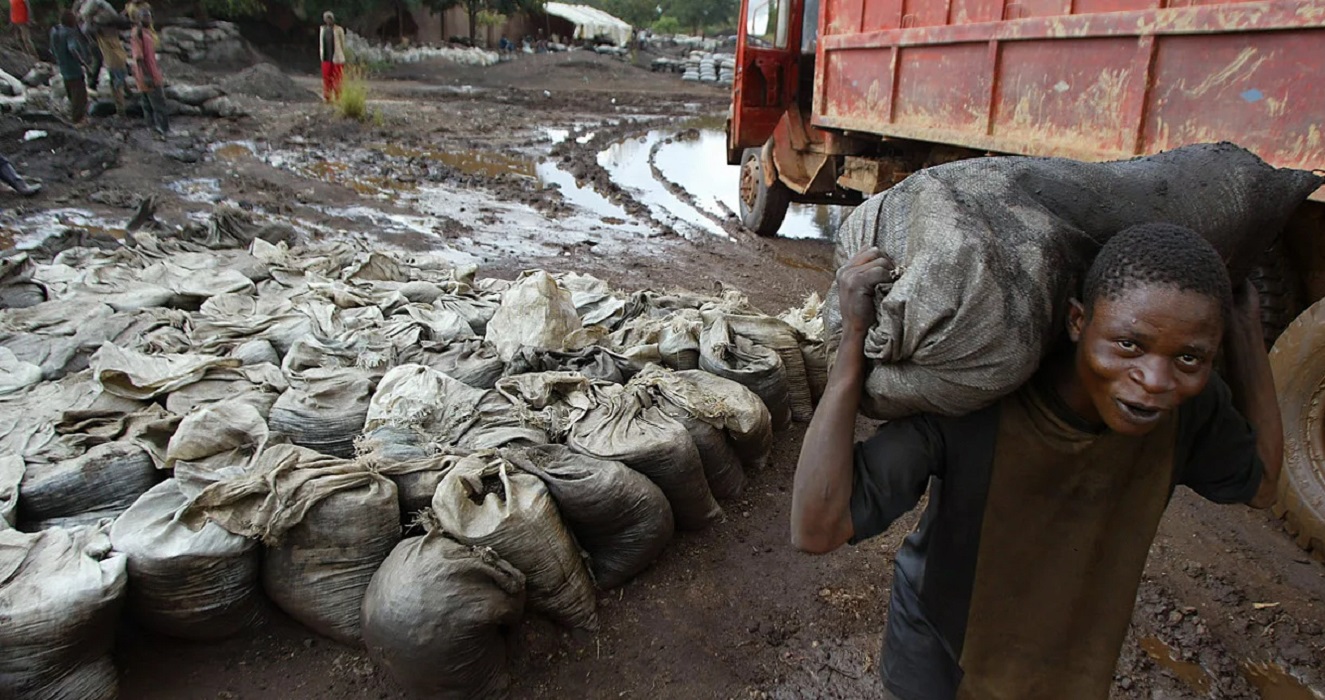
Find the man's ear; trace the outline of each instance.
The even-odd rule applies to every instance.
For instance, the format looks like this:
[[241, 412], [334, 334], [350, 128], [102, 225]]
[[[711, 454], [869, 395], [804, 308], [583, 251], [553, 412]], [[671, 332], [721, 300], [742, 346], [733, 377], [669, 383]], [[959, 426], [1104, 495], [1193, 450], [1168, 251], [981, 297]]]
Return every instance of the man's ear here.
[[1084, 328], [1088, 320], [1086, 310], [1082, 302], [1072, 297], [1069, 302], [1067, 325], [1068, 334], [1072, 342], [1079, 343], [1084, 332]]

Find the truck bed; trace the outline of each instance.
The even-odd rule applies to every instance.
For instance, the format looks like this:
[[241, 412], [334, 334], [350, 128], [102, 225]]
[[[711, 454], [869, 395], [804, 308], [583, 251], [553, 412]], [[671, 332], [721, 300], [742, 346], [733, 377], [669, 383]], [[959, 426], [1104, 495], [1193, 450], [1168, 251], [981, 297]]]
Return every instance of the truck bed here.
[[[1250, 149], [1275, 166], [1312, 169], [1325, 166], [1325, 0], [1286, 0], [1161, 7], [1153, 0], [824, 0], [820, 23], [812, 123], [819, 127], [961, 146], [993, 152], [1106, 160], [1153, 153], [1189, 143], [1228, 140]], [[1325, 202], [1325, 188], [1312, 197]]]

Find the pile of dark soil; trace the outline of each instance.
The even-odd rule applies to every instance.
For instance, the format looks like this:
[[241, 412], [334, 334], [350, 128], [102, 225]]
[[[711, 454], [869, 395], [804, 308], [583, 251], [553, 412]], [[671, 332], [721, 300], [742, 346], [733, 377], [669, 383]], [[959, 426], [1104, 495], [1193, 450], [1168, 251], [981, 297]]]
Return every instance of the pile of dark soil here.
[[[48, 182], [72, 182], [96, 177], [120, 163], [120, 145], [84, 134], [55, 122], [26, 124], [15, 120], [5, 120], [0, 126], [0, 141], [12, 145], [5, 147], [6, 154], [21, 170], [25, 176], [33, 176]], [[23, 135], [30, 130], [46, 131], [45, 137], [23, 142]]]
[[178, 84], [201, 85], [210, 84], [215, 81], [215, 77], [194, 65], [180, 60], [175, 56], [168, 54], [160, 54], [157, 59], [168, 84]]
[[273, 64], [267, 63], [260, 63], [222, 80], [220, 84], [228, 93], [249, 96], [271, 101], [292, 102], [308, 102], [318, 99], [315, 94], [300, 86]]

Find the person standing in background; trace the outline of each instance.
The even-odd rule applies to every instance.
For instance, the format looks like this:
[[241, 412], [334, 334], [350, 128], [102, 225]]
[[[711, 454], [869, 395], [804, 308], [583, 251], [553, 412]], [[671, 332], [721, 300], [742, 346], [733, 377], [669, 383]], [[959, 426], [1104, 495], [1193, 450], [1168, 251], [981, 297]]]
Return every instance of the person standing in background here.
[[85, 123], [88, 97], [85, 75], [89, 62], [75, 15], [70, 9], [62, 13], [60, 24], [52, 28], [50, 34], [50, 50], [54, 57], [61, 75], [70, 104], [70, 118], [75, 126], [81, 126]]
[[101, 53], [96, 43], [95, 36], [88, 22], [84, 12], [88, 3], [84, 0], [76, 0], [70, 8], [75, 14], [89, 61], [86, 73], [88, 91], [93, 95], [97, 92], [102, 62]]
[[[82, 4], [82, 19], [85, 32], [98, 48], [104, 65], [109, 75], [112, 92], [117, 111], [121, 116], [125, 114], [125, 99], [127, 87], [128, 58], [121, 40], [120, 32], [131, 27], [129, 19], [117, 12], [107, 0], [85, 0]], [[91, 88], [95, 91], [98, 78], [92, 77], [90, 83]]]
[[158, 63], [155, 50], [155, 33], [152, 28], [152, 18], [151, 7], [146, 3], [138, 3], [135, 8], [134, 27], [131, 32], [130, 44], [135, 76], [145, 117], [150, 127], [163, 137], [169, 132], [167, 109], [164, 91], [164, 78]]
[[28, 55], [37, 58], [37, 53], [31, 38], [29, 28], [29, 8], [27, 0], [10, 0], [10, 21], [20, 45]]
[[328, 11], [323, 14], [324, 24], [320, 30], [319, 52], [321, 61], [324, 91], [323, 92], [324, 102], [339, 98], [344, 65], [346, 61], [344, 50], [345, 38], [344, 29], [336, 23], [333, 12]]

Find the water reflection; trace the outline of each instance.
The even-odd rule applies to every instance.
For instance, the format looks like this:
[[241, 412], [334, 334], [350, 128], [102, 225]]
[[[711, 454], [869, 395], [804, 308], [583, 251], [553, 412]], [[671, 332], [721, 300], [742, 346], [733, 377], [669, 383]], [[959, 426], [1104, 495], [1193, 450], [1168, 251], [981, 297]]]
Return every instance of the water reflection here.
[[[739, 212], [739, 166], [726, 165], [725, 158], [726, 141], [724, 132], [713, 129], [702, 129], [696, 139], [678, 140], [660, 146], [655, 161], [659, 170], [665, 178], [682, 186], [691, 193], [700, 208], [721, 217]], [[831, 241], [850, 208], [828, 205], [792, 204], [779, 232], [781, 236], [797, 238], [823, 238]]]

